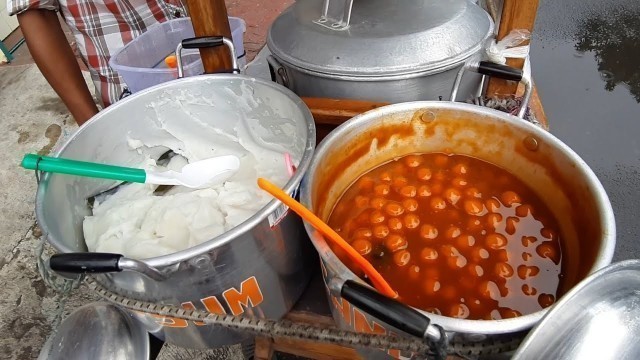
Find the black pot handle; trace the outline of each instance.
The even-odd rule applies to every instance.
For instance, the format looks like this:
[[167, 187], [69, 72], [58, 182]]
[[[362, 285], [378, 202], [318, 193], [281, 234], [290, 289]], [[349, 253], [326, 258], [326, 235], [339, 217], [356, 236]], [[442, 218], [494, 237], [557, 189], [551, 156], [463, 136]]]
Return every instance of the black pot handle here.
[[502, 79], [507, 80], [521, 82], [523, 75], [523, 70], [504, 65], [490, 62], [486, 61], [482, 61], [477, 64], [476, 71], [481, 74]]
[[391, 298], [385, 296], [379, 293], [374, 289], [352, 280], [346, 280], [341, 289], [341, 297], [353, 305], [384, 322], [404, 332], [422, 339], [427, 339], [430, 324], [430, 319], [416, 310]]
[[89, 252], [80, 252], [76, 253], [54, 254], [49, 260], [49, 266], [53, 271], [61, 273], [84, 274], [112, 273], [127, 270], [137, 272], [157, 281], [164, 281], [167, 277], [165, 274], [141, 261], [127, 258], [120, 254]]
[[223, 36], [202, 36], [184, 39], [178, 44], [175, 53], [176, 53], [178, 73], [178, 78], [184, 78], [184, 72], [182, 60], [182, 49], [198, 49], [215, 47], [223, 45], [227, 46], [231, 58], [232, 68], [230, 72], [235, 73], [240, 73], [240, 72], [234, 45], [232, 40]]
[[225, 38], [222, 36], [208, 36], [204, 37], [197, 37], [189, 38], [182, 40], [182, 47], [185, 49], [199, 49], [204, 48], [215, 47], [220, 46], [224, 44], [223, 39]]
[[49, 261], [50, 268], [54, 271], [60, 272], [80, 274], [85, 273], [100, 273], [119, 272], [123, 270], [117, 264], [124, 255], [108, 253], [67, 253], [65, 254], [56, 254], [51, 257]]

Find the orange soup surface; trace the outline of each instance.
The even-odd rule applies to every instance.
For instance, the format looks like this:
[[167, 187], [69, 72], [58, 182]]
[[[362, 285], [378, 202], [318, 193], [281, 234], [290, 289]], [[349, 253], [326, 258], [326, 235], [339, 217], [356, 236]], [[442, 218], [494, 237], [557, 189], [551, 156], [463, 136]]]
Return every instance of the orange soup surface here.
[[[362, 176], [347, 189], [334, 208], [328, 223], [375, 267], [399, 294], [403, 302], [412, 306], [443, 315], [460, 318], [493, 320], [514, 317], [535, 312], [554, 303], [561, 278], [562, 259], [559, 227], [551, 212], [532, 190], [510, 173], [490, 163], [467, 156], [436, 153], [406, 156], [382, 165]], [[356, 274], [361, 274], [338, 248], [335, 252]]]

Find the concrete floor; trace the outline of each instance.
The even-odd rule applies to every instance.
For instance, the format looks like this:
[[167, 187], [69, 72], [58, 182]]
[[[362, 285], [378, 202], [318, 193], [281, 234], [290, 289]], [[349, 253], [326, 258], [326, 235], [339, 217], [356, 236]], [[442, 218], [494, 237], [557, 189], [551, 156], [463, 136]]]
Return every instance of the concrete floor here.
[[[52, 330], [52, 325], [59, 310], [59, 298], [54, 290], [46, 286], [37, 271], [34, 252], [38, 245], [40, 232], [35, 223], [34, 208], [34, 199], [36, 188], [36, 180], [32, 171], [26, 171], [18, 166], [23, 154], [33, 152], [48, 153], [77, 127], [67, 110], [34, 65], [0, 68], [0, 130], [3, 134], [0, 144], [4, 150], [0, 153], [0, 176], [2, 183], [0, 187], [0, 213], [5, 214], [0, 224], [0, 288], [2, 292], [0, 299], [0, 352], [5, 359], [32, 359], [36, 358], [46, 338]], [[71, 310], [82, 304], [92, 301], [94, 297], [85, 291], [76, 291], [69, 299], [66, 309]]]
[[[2, 183], [0, 190], [0, 212], [6, 215], [0, 223], [0, 233], [3, 237], [0, 247], [0, 287], [4, 291], [0, 301], [0, 351], [3, 359], [27, 360], [37, 358], [44, 343], [54, 330], [58, 322], [79, 306], [98, 300], [97, 296], [84, 287], [72, 291], [68, 297], [61, 295], [43, 281], [36, 265], [37, 250], [41, 244], [41, 232], [36, 223], [34, 212], [34, 201], [37, 183], [33, 172], [20, 168], [19, 164], [24, 154], [29, 153], [49, 154], [77, 129], [77, 125], [55, 93], [49, 86], [35, 65], [0, 67], [0, 130], [4, 135], [0, 142], [4, 150], [0, 155], [0, 176]], [[157, 360], [190, 359], [205, 359], [238, 360], [244, 359], [239, 346], [192, 352], [165, 344], [158, 355]], [[45, 246], [44, 258], [53, 253], [50, 247]], [[90, 84], [90, 77], [85, 73], [85, 81]]]
[[[0, 223], [0, 288], [3, 294], [0, 298], [0, 350], [1, 358], [18, 360], [35, 359], [58, 321], [80, 306], [98, 299], [84, 288], [73, 291], [66, 301], [64, 308], [60, 307], [61, 297], [55, 290], [45, 284], [37, 270], [35, 253], [40, 243], [40, 231], [36, 224], [34, 212], [34, 200], [37, 183], [33, 172], [20, 168], [19, 164], [24, 154], [29, 153], [47, 154], [63, 143], [65, 138], [78, 129], [75, 121], [33, 63], [27, 45], [22, 45], [14, 55], [16, 59], [10, 64], [0, 65], [0, 130], [3, 134], [0, 144], [4, 150], [0, 155], [0, 211], [5, 217]], [[252, 60], [264, 44], [269, 23], [294, 0], [260, 1], [227, 1], [229, 15], [243, 18], [247, 24], [247, 31], [244, 36], [248, 60]], [[242, 359], [238, 346], [227, 349], [219, 349], [207, 353], [185, 354], [180, 358], [199, 359]], [[171, 347], [164, 347], [157, 359], [173, 359], [175, 352]], [[9, 46], [18, 41], [21, 36], [18, 30], [12, 36]], [[93, 90], [88, 73], [84, 72], [88, 87]], [[69, 42], [73, 45], [72, 35], [67, 31]]]

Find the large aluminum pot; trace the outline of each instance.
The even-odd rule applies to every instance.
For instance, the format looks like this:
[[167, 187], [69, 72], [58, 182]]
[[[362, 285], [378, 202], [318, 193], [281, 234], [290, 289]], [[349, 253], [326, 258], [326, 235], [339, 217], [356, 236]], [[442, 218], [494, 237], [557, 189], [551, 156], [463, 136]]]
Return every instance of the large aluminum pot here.
[[[301, 202], [326, 221], [341, 195], [352, 182], [367, 171], [395, 158], [412, 153], [446, 152], [467, 155], [491, 162], [509, 171], [533, 189], [548, 205], [559, 222], [564, 237], [563, 250], [566, 255], [563, 265], [565, 278], [562, 294], [593, 272], [609, 264], [612, 258], [615, 244], [615, 223], [611, 204], [601, 184], [587, 164], [565, 144], [546, 131], [517, 117], [495, 110], [462, 103], [425, 101], [395, 104], [373, 110], [355, 117], [337, 128], [321, 143], [301, 187]], [[543, 310], [516, 318], [490, 321], [458, 319], [419, 311], [383, 297], [367, 286], [337, 258], [322, 235], [305, 223], [309, 235], [320, 255], [333, 315], [340, 327], [369, 332], [404, 332], [436, 342], [445, 337], [449, 351], [472, 356], [482, 355], [489, 345], [496, 352], [496, 344], [504, 343], [504, 351], [512, 350], [547, 311]], [[366, 352], [366, 358], [385, 357], [383, 351]]]
[[[112, 181], [47, 173], [43, 177], [37, 190], [36, 211], [37, 219], [48, 241], [59, 252], [68, 257], [57, 258], [57, 270], [100, 272], [94, 276], [98, 282], [115, 292], [128, 297], [159, 303], [176, 305], [219, 313], [278, 319], [288, 312], [305, 289], [311, 274], [305, 269], [315, 256], [312, 246], [306, 240], [301, 220], [274, 199], [254, 215], [230, 231], [194, 247], [168, 255], [141, 260], [128, 259], [116, 254], [88, 253], [83, 237], [82, 224], [84, 217], [90, 214], [86, 199], [113, 186]], [[150, 105], [154, 103], [173, 104], [180, 97], [205, 98], [214, 105], [190, 105], [183, 102], [184, 112], [166, 107], [178, 123], [174, 128], [183, 131], [199, 131], [201, 120], [220, 129], [232, 129], [244, 120], [253, 131], [252, 136], [267, 143], [284, 146], [299, 163], [297, 171], [284, 188], [290, 195], [295, 192], [310, 163], [315, 147], [315, 127], [310, 111], [299, 98], [286, 88], [270, 82], [239, 75], [221, 75], [191, 77], [161, 84], [128, 97], [99, 113], [77, 131], [55, 155], [66, 158], [132, 166], [142, 163], [145, 158], [127, 145], [127, 138], [144, 134], [163, 137], [163, 128], [157, 124], [158, 113], [166, 109]], [[208, 348], [241, 342], [245, 335], [224, 329], [176, 319], [151, 317], [137, 314], [150, 332], [170, 343], [189, 348]], [[217, 134], [214, 129], [197, 134], [215, 145]], [[204, 117], [192, 116], [200, 113], [218, 115]]]
[[[489, 14], [471, 0], [428, 1], [424, 0], [298, 0], [272, 23], [267, 38], [267, 45], [272, 54], [268, 59], [273, 80], [288, 87], [300, 96], [354, 99], [388, 102], [449, 99], [451, 87], [458, 71], [467, 60], [484, 57], [484, 50], [492, 39], [494, 24]], [[482, 78], [478, 76], [468, 76], [462, 84], [458, 98], [463, 101], [475, 95]]]

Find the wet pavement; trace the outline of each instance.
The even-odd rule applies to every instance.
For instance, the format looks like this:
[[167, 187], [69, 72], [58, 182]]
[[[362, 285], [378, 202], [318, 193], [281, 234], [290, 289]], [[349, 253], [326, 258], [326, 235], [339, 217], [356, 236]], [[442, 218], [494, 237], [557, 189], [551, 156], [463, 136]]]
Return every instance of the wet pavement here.
[[535, 80], [553, 133], [576, 151], [592, 168], [603, 184], [613, 205], [617, 226], [617, 243], [614, 261], [632, 258], [640, 258], [640, 223], [637, 218], [640, 208], [640, 3], [634, 0], [599, 1], [594, 0], [542, 0], [532, 42], [532, 67]]

